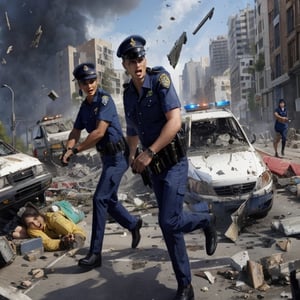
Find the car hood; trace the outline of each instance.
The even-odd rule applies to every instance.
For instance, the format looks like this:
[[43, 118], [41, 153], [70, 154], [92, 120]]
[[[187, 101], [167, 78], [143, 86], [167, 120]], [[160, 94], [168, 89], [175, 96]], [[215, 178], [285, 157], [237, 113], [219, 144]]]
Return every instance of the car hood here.
[[243, 183], [246, 181], [256, 181], [257, 177], [261, 175], [266, 168], [265, 164], [255, 150], [247, 150], [249, 151], [244, 151], [229, 153], [221, 153], [206, 155], [197, 155], [189, 156], [189, 177], [196, 179], [214, 183], [214, 185], [236, 184]]
[[53, 134], [48, 134], [48, 138], [50, 143], [61, 141], [66, 141], [68, 138], [71, 131], [65, 131], [61, 132]]
[[0, 156], [0, 176], [4, 176], [9, 174], [12, 173], [29, 168], [36, 165], [40, 165], [41, 164], [39, 160], [35, 158], [25, 154], [21, 153], [16, 153], [18, 154], [14, 154], [5, 156]]

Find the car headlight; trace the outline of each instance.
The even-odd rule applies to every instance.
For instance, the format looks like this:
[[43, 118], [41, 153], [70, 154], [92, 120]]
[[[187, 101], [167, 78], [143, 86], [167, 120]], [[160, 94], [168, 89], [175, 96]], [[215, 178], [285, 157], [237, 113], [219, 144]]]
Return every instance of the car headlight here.
[[257, 184], [257, 189], [261, 189], [270, 184], [272, 180], [272, 174], [269, 170], [265, 170], [258, 179]]
[[0, 189], [5, 188], [3, 187], [9, 186], [9, 183], [6, 177], [6, 176], [2, 177], [0, 179]]
[[43, 165], [42, 164], [40, 165], [36, 165], [34, 169], [35, 175], [37, 176], [45, 173], [45, 169]]
[[214, 195], [216, 194], [214, 190], [210, 184], [206, 182], [201, 180], [197, 180], [191, 177], [188, 177], [187, 188], [189, 192], [197, 194], [208, 195]]

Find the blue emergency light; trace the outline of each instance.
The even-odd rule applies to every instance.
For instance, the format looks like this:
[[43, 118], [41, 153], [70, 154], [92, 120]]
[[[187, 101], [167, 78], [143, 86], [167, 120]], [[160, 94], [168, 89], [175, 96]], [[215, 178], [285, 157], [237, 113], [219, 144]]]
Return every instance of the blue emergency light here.
[[184, 108], [186, 111], [193, 111], [198, 109], [199, 108], [199, 104], [190, 103], [190, 104], [185, 105]]
[[230, 106], [230, 100], [222, 99], [224, 100], [216, 101], [215, 103], [215, 107], [219, 108], [223, 107]]

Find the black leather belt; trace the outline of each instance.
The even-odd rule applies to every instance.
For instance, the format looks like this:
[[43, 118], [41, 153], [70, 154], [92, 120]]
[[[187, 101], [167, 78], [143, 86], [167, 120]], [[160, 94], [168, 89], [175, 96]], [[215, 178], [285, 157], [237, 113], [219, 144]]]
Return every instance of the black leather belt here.
[[185, 156], [186, 154], [186, 147], [185, 136], [183, 131], [179, 131], [176, 135], [173, 141], [170, 143], [156, 154], [153, 158], [149, 166], [152, 173], [156, 174], [157, 175], [161, 173], [165, 170], [168, 169], [179, 162], [181, 158]]
[[108, 155], [115, 155], [118, 153], [127, 149], [127, 144], [124, 138], [121, 138], [118, 142], [114, 143], [110, 142], [107, 142], [104, 147], [96, 146], [96, 147], [101, 156]]

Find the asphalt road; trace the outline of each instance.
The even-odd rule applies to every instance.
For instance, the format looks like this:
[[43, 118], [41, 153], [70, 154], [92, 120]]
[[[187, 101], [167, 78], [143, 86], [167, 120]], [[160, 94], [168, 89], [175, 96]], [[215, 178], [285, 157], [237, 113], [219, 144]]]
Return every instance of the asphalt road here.
[[[88, 251], [88, 240], [85, 247], [72, 256], [65, 253], [53, 253], [45, 252], [44, 258], [29, 262], [18, 256], [12, 264], [0, 270], [0, 287], [17, 287], [21, 281], [31, 278], [30, 271], [34, 268], [44, 268], [46, 274], [42, 279], [34, 280], [31, 288], [19, 290], [33, 300], [55, 300], [66, 299], [79, 300], [83, 299], [90, 300], [172, 300], [177, 286], [162, 236], [157, 223], [157, 209], [136, 211], [135, 213], [143, 216], [144, 224], [142, 231], [142, 239], [138, 249], [130, 249], [131, 236], [116, 224], [112, 223], [107, 224], [103, 253], [103, 259], [102, 267], [84, 273], [77, 265], [77, 261]], [[283, 253], [284, 262], [299, 259], [300, 240], [296, 237], [291, 237], [291, 248], [289, 252], [283, 252], [277, 247], [275, 242], [286, 238], [282, 233], [273, 231], [271, 227], [271, 221], [279, 217], [284, 217], [300, 216], [300, 204], [293, 195], [283, 189], [276, 191], [273, 208], [267, 217], [248, 224], [235, 243], [226, 238], [224, 234], [230, 223], [230, 213], [224, 211], [222, 207], [216, 207], [219, 244], [216, 252], [213, 257], [208, 257], [205, 252], [205, 240], [202, 231], [196, 231], [185, 236], [191, 264], [195, 294], [195, 299], [259, 299], [282, 299], [279, 295], [283, 292], [290, 293], [290, 287], [286, 285], [272, 285], [268, 291], [262, 292], [245, 285], [239, 288], [236, 287], [236, 280], [225, 279], [218, 272], [230, 269], [231, 261], [230, 257], [241, 251], [247, 251], [251, 260], [258, 261], [263, 257], [276, 253]], [[200, 271], [210, 271], [216, 278], [215, 284], [210, 284], [207, 279], [200, 277]], [[80, 224], [90, 233], [91, 215], [87, 214], [86, 219]], [[16, 295], [14, 299], [20, 299]]]

